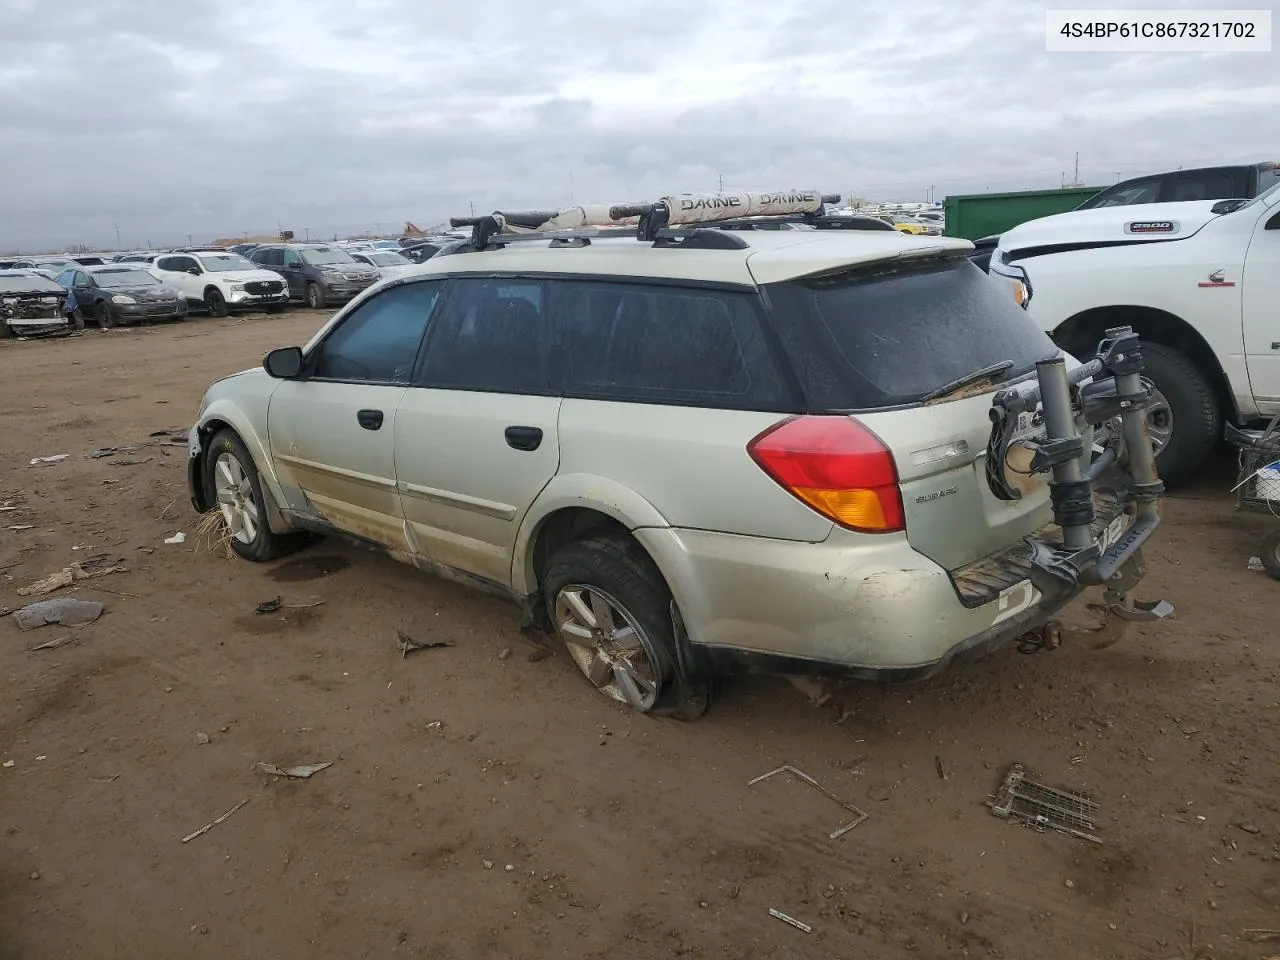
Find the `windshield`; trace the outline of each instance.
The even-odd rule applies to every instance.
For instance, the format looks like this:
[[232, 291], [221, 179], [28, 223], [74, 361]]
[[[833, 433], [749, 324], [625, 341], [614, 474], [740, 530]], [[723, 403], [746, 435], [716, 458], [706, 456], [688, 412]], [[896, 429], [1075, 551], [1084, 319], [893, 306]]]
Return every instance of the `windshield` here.
[[321, 247], [319, 248], [306, 248], [299, 251], [303, 260], [310, 265], [341, 264], [349, 264], [357, 262], [350, 255], [341, 249], [329, 247]]
[[95, 271], [93, 275], [99, 285], [108, 288], [151, 286], [156, 286], [160, 284], [159, 280], [143, 270], [137, 269], [123, 269], [119, 270], [111, 270]]
[[259, 269], [254, 264], [238, 254], [227, 253], [225, 254], [201, 255], [199, 259], [206, 270], [210, 272], [245, 271]]
[[40, 275], [10, 275], [0, 274], [0, 293], [28, 293], [37, 292], [61, 295], [65, 292], [62, 287], [50, 280]]
[[367, 255], [370, 260], [377, 266], [398, 266], [407, 265], [413, 262], [398, 253], [390, 252], [376, 252]]
[[1270, 206], [1280, 201], [1280, 181], [1278, 183], [1265, 191], [1245, 206], [1251, 206], [1255, 204]]
[[1034, 320], [967, 258], [948, 257], [890, 262], [846, 271], [832, 276], [770, 285], [770, 294], [785, 342], [806, 347], [795, 364], [813, 404], [832, 410], [863, 410], [916, 403], [935, 390], [984, 368], [1011, 361], [1003, 380], [1013, 379], [1031, 371], [1038, 360], [1057, 355], [1055, 346]]

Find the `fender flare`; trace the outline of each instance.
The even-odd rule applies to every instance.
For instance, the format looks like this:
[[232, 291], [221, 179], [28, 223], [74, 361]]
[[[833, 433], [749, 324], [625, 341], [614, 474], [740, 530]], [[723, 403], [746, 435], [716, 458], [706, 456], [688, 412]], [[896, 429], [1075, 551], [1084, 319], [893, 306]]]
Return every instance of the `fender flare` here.
[[546, 520], [557, 511], [572, 508], [588, 509], [612, 518], [630, 531], [645, 527], [669, 528], [670, 524], [654, 505], [634, 490], [615, 480], [588, 474], [557, 474], [546, 485], [525, 514], [514, 544], [512, 567], [512, 586], [516, 595], [525, 596], [536, 590], [537, 578], [533, 568], [533, 547]]

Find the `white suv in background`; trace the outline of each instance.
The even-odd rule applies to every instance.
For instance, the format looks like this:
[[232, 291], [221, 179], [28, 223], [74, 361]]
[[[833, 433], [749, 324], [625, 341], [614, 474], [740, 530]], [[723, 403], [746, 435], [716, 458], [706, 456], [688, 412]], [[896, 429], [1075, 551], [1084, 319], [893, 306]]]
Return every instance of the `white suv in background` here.
[[259, 267], [238, 254], [220, 250], [175, 253], [158, 256], [150, 267], [150, 273], [179, 290], [191, 305], [203, 306], [212, 316], [225, 316], [234, 308], [260, 308], [272, 312], [282, 310], [289, 300], [288, 292], [280, 275]]

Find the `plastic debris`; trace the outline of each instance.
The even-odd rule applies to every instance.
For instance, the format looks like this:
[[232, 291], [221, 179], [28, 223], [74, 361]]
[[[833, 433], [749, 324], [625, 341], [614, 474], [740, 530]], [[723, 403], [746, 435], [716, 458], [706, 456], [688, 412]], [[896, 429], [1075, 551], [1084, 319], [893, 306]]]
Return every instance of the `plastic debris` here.
[[272, 613], [280, 610], [283, 605], [281, 596], [278, 596], [273, 599], [257, 604], [255, 608], [255, 613], [260, 614]]
[[165, 539], [164, 543], [168, 545], [176, 545], [184, 543], [186, 538], [184, 532], [177, 532], [172, 536]]
[[250, 798], [246, 798], [223, 814], [199, 829], [181, 839], [181, 843], [186, 843], [202, 835], [224, 821], [248, 803]]
[[17, 591], [19, 596], [36, 596], [50, 593], [71, 585], [76, 582], [96, 578], [118, 572], [127, 572], [128, 568], [121, 559], [102, 554], [86, 558]]
[[1030, 779], [1024, 764], [1018, 762], [1011, 765], [994, 797], [989, 800], [988, 805], [994, 816], [1041, 830], [1048, 828], [1098, 845], [1104, 842], [1094, 833], [1098, 803], [1085, 794], [1048, 787]]
[[7, 528], [13, 531], [23, 531], [33, 529], [35, 525], [27, 524], [13, 524]]
[[455, 646], [452, 641], [425, 641], [416, 639], [410, 636], [402, 630], [398, 630], [397, 633], [403, 658], [409, 653], [423, 650], [436, 649]]
[[68, 458], [71, 454], [61, 454], [34, 458], [29, 461], [30, 466], [50, 464], [60, 462]]
[[16, 611], [12, 615], [21, 630], [25, 631], [51, 624], [60, 624], [66, 626], [77, 626], [90, 623], [97, 619], [105, 609], [101, 602], [67, 597], [35, 602]]
[[768, 911], [771, 916], [784, 922], [806, 933], [812, 933], [812, 926], [796, 919], [775, 909], [771, 908]]
[[122, 453], [133, 452], [139, 448], [135, 445], [126, 445], [122, 446], [110, 446], [98, 449], [88, 454], [88, 459], [99, 459]]
[[110, 461], [110, 465], [123, 467], [124, 466], [130, 466], [141, 465], [152, 461], [155, 458], [149, 457], [138, 460], [116, 460]]
[[828, 834], [830, 840], [835, 840], [846, 834], [868, 818], [868, 814], [856, 806], [841, 799], [822, 786], [814, 779], [797, 768], [790, 765], [784, 765], [758, 777], [748, 782], [748, 786], [752, 786], [776, 775], [785, 773], [807, 784], [849, 812], [855, 815], [855, 819]]
[[262, 771], [271, 775], [294, 779], [308, 779], [317, 773], [333, 765], [333, 762], [302, 764], [285, 767], [281, 767], [267, 762], [258, 762], [257, 767]]
[[80, 638], [77, 635], [71, 634], [61, 636], [49, 641], [28, 648], [28, 652], [33, 652], [45, 650], [52, 650], [71, 643]]
[[1, 765], [5, 768], [11, 768], [15, 767], [15, 761], [11, 760], [7, 760]]
[[1261, 572], [1265, 571], [1265, 567], [1260, 557], [1256, 556], [1253, 556], [1248, 559], [1247, 566], [1248, 571], [1253, 572]]
[[202, 732], [197, 732], [196, 739], [198, 745], [206, 745], [210, 743], [210, 739], [208, 735]]

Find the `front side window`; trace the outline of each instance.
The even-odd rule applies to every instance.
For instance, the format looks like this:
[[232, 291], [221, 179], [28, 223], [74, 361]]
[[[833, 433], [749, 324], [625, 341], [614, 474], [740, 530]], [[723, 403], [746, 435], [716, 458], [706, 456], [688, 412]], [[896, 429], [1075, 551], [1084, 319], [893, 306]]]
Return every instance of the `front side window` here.
[[568, 393], [600, 399], [773, 410], [788, 409], [792, 400], [762, 334], [756, 295], [748, 292], [612, 282], [558, 281], [552, 288]]
[[421, 341], [443, 285], [439, 281], [411, 284], [392, 288], [364, 302], [341, 321], [319, 346], [311, 373], [314, 378], [347, 381], [406, 384], [410, 381]]
[[282, 262], [284, 266], [291, 267], [301, 267], [302, 261], [297, 252], [291, 249], [285, 249], [274, 253], [282, 259], [275, 262]]
[[547, 394], [551, 386], [547, 372], [548, 336], [543, 283], [532, 280], [493, 278], [454, 278], [450, 283], [450, 291], [428, 343], [422, 380], [427, 387], [527, 394]]

